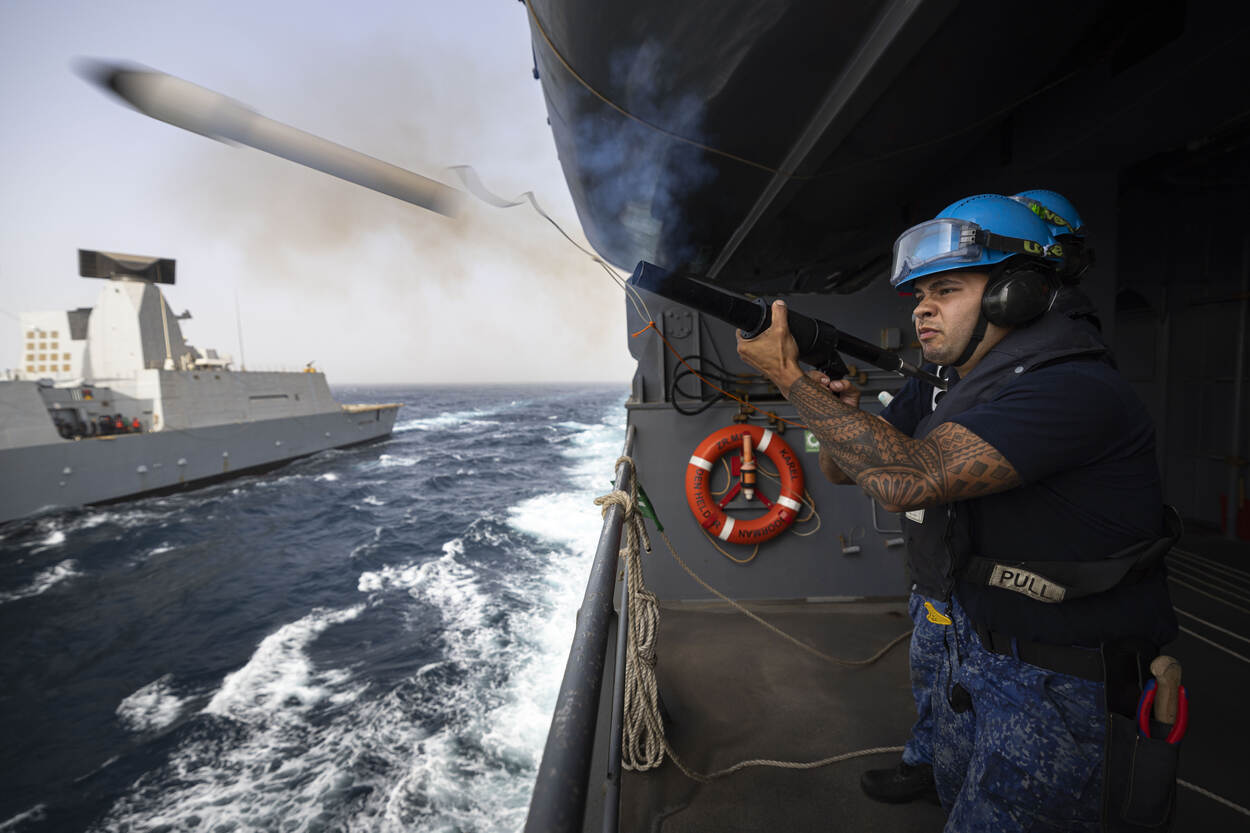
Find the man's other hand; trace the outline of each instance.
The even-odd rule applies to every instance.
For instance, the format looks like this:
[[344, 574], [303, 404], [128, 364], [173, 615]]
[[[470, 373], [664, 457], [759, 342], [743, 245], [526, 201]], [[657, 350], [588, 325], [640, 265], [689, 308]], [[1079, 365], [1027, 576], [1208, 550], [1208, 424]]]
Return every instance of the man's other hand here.
[[773, 302], [771, 313], [771, 325], [757, 337], [748, 340], [743, 338], [741, 331], [736, 331], [738, 354], [745, 362], [758, 370], [770, 379], [785, 396], [790, 388], [803, 374], [798, 362], [798, 348], [788, 328], [787, 308], [784, 301], [778, 300]]
[[841, 402], [849, 407], [858, 409], [861, 395], [861, 391], [848, 379], [833, 380], [826, 374], [817, 370], [810, 370], [805, 373], [814, 382], [835, 395]]

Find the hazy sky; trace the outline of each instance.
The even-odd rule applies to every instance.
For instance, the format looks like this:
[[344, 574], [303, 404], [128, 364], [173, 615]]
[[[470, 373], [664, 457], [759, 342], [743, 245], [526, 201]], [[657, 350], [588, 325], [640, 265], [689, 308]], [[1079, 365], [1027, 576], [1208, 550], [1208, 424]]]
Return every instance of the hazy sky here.
[[393, 3], [291, 2], [44, 2], [4, 0], [0, 13], [0, 368], [18, 366], [18, 312], [92, 305], [101, 283], [76, 276], [78, 247], [176, 258], [178, 283], [166, 291], [173, 309], [192, 311], [183, 331], [191, 343], [237, 355], [235, 296], [240, 303], [246, 365], [253, 369], [296, 369], [313, 360], [332, 383], [589, 380], [627, 381], [634, 367], [626, 347], [623, 297], [604, 272], [528, 208], [495, 209], [470, 199], [466, 215], [453, 221], [248, 148], [230, 147], [142, 116], [83, 81], [70, 68], [76, 56], [143, 64], [226, 94], [265, 115], [450, 184], [449, 165], [472, 164], [487, 187], [508, 199], [527, 189], [575, 236], [583, 240], [558, 163], [539, 83], [534, 79], [526, 8], [511, 0], [413, 0]]

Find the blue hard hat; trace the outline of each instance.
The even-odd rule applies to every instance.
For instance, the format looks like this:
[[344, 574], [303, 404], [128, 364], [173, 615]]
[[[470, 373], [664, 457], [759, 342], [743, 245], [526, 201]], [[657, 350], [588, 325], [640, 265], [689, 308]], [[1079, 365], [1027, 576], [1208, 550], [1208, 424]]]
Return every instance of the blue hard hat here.
[[1047, 223], [1053, 236], [1057, 239], [1064, 235], [1072, 235], [1079, 239], [1084, 239], [1083, 221], [1075, 206], [1066, 198], [1053, 190], [1035, 189], [1014, 194], [1011, 198], [1023, 203]]
[[1056, 269], [1062, 260], [1062, 247], [1057, 245], [1046, 223], [1023, 202], [999, 194], [982, 194], [962, 199], [944, 208], [935, 219], [914, 226], [906, 231], [896, 240], [890, 281], [892, 286], [903, 292], [909, 291], [907, 285], [920, 278], [948, 271], [987, 270], [1013, 257], [1024, 256], [1048, 262]]

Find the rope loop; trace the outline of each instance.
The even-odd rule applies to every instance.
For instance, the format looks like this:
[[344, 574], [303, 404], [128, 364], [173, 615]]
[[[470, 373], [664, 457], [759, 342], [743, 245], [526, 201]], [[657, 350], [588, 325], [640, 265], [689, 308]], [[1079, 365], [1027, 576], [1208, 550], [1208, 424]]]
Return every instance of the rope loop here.
[[601, 516], [605, 518], [611, 506], [618, 505], [623, 507], [624, 511], [625, 521], [628, 522], [635, 511], [634, 502], [629, 494], [619, 489], [594, 499], [594, 505], [602, 507]]
[[623, 526], [626, 534], [620, 550], [621, 557], [628, 557], [628, 550], [640, 540], [644, 549], [649, 553], [652, 549], [651, 542], [642, 515], [637, 511], [638, 501], [638, 487], [636, 469], [633, 459], [628, 456], [620, 456], [616, 462], [616, 469], [625, 463], [630, 469], [630, 491], [627, 493], [619, 489], [594, 499], [594, 504], [602, 507], [601, 515], [605, 517], [609, 508], [614, 505], [620, 505], [624, 511]]

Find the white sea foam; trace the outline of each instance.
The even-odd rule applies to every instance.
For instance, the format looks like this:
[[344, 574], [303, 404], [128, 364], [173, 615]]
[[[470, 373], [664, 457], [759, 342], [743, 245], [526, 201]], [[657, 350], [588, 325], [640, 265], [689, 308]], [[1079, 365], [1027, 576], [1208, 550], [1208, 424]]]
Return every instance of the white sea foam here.
[[116, 513], [105, 511], [94, 511], [82, 517], [78, 524], [77, 528], [83, 530], [93, 528], [109, 521], [116, 517]]
[[40, 572], [24, 587], [9, 593], [0, 593], [0, 603], [6, 603], [25, 598], [41, 595], [60, 583], [82, 575], [77, 569], [77, 563], [72, 559], [67, 559]]
[[0, 833], [7, 833], [20, 830], [22, 825], [27, 822], [36, 822], [43, 821], [46, 817], [46, 805], [41, 803], [0, 823]]
[[422, 458], [387, 454], [385, 453], [380, 455], [376, 462], [376, 465], [383, 468], [392, 467], [410, 467], [418, 464]]
[[468, 424], [473, 426], [488, 425], [499, 425], [498, 421], [489, 420], [488, 417], [498, 414], [500, 408], [477, 409], [445, 412], [435, 416], [403, 421], [394, 426], [394, 432], [403, 432], [417, 430], [427, 431], [444, 429]]
[[121, 755], [115, 755], [106, 760], [96, 768], [74, 778], [72, 782], [76, 784], [85, 782], [102, 772], [120, 759]]
[[[103, 830], [171, 829], [292, 830], [330, 829], [376, 833], [474, 833], [521, 828], [526, 808], [601, 519], [592, 497], [606, 492], [623, 431], [618, 423], [588, 426], [562, 447], [576, 487], [571, 491], [523, 501], [506, 512], [507, 528], [482, 521], [443, 543], [441, 554], [361, 572], [356, 585], [368, 602], [345, 611], [317, 611], [263, 639], [245, 667], [227, 677], [205, 712], [232, 719], [235, 735], [207, 741], [202, 734], [173, 752], [162, 776], [139, 784], [113, 807], [101, 826]], [[315, 668], [307, 652], [318, 633], [380, 605], [442, 618], [437, 658], [388, 691], [365, 690], [347, 671]], [[494, 547], [510, 559], [503, 568], [470, 559], [484, 545]], [[502, 603], [496, 591], [500, 580], [508, 581], [508, 593], [524, 597], [524, 604]]]
[[352, 549], [349, 554], [349, 559], [366, 554], [373, 550], [381, 540], [385, 527], [378, 526], [373, 529], [370, 540], [356, 545]]
[[133, 731], [142, 732], [154, 732], [162, 730], [173, 724], [180, 715], [186, 701], [174, 694], [171, 685], [173, 679], [172, 675], [167, 674], [142, 687], [124, 699], [117, 707], [116, 713], [125, 725]]
[[65, 536], [92, 529], [107, 524], [111, 524], [128, 529], [144, 526], [161, 526], [182, 512], [182, 505], [176, 497], [166, 500], [148, 499], [139, 504], [129, 504], [121, 508], [111, 509], [92, 509], [80, 515], [57, 519], [58, 526], [41, 545], [45, 547], [59, 545], [65, 541]]
[[483, 624], [493, 600], [482, 589], [474, 570], [460, 561], [464, 554], [464, 541], [457, 538], [444, 543], [442, 557], [402, 567], [388, 566], [376, 571], [365, 572], [358, 578], [358, 591], [370, 594], [370, 602], [376, 603], [385, 591], [402, 590], [422, 604], [422, 609], [430, 606], [439, 612], [443, 620], [441, 631], [447, 650], [447, 658], [454, 661], [477, 661], [481, 659], [480, 640], [491, 639]]
[[[536, 604], [520, 614], [517, 628], [526, 634], [525, 644], [519, 647], [508, 683], [506, 697], [488, 723], [489, 729], [482, 742], [505, 758], [528, 754], [536, 761], [544, 743], [575, 624], [576, 614], [602, 522], [599, 510], [592, 503], [593, 491], [548, 494], [523, 501], [509, 510], [509, 525], [553, 546], [545, 556], [547, 569], [535, 577]], [[519, 798], [522, 811], [531, 786], [528, 780]]]
[[340, 709], [359, 698], [364, 686], [353, 686], [349, 671], [314, 668], [306, 649], [328, 627], [357, 618], [363, 605], [343, 610], [317, 610], [263, 638], [245, 667], [227, 675], [203, 713], [238, 721], [239, 732], [220, 741], [191, 740], [172, 752], [160, 780], [138, 783], [131, 793], [118, 800], [97, 828], [108, 832], [158, 828], [216, 830], [320, 830], [323, 806], [345, 800], [353, 785], [352, 763], [368, 749], [357, 745], [356, 732], [369, 736], [370, 730], [356, 722], [369, 717], [346, 711], [327, 727], [315, 729], [303, 718], [317, 703]]
[[339, 480], [339, 475], [334, 473], [326, 473], [319, 475], [316, 479], [320, 481], [333, 482]]
[[[501, 686], [483, 680], [460, 688], [471, 702], [460, 725], [446, 727], [421, 742], [421, 754], [415, 756], [409, 774], [392, 792], [387, 818], [400, 823], [411, 821], [400, 812], [414, 795], [437, 806], [437, 830], [507, 830], [521, 827], [532, 787], [531, 777], [518, 777], [517, 772], [534, 772], [544, 743], [587, 574], [602, 520], [592, 498], [609, 490], [610, 471], [620, 447], [623, 425], [619, 418], [605, 424], [586, 427], [566, 449], [577, 490], [522, 501], [507, 512], [509, 525], [550, 545], [548, 550], [512, 553], [535, 567], [528, 580], [522, 567], [515, 590], [527, 594], [527, 604], [513, 613], [508, 628], [515, 640], [501, 648], [490, 633], [459, 631], [461, 655], [506, 665], [509, 673]], [[465, 738], [482, 748], [477, 755], [465, 756]]]
[[315, 673], [305, 649], [329, 626], [356, 618], [364, 607], [356, 606], [345, 610], [335, 611], [318, 610], [299, 620], [284, 626], [263, 639], [247, 664], [242, 668], [228, 675], [204, 711], [247, 722], [262, 721], [276, 714], [308, 709], [331, 693], [325, 683], [343, 682], [338, 673], [331, 672]]
[[30, 553], [36, 554], [60, 547], [67, 540], [66, 529], [60, 517], [46, 519], [40, 522], [39, 527], [41, 531], [47, 530], [47, 534], [38, 539], [33, 539], [26, 545], [31, 547]]
[[[402, 775], [388, 787], [382, 799], [380, 831], [486, 831], [518, 828], [523, 820], [529, 784], [514, 773], [535, 767], [535, 749], [541, 749], [543, 725], [550, 717], [550, 703], [542, 703], [538, 721], [530, 721], [526, 708], [515, 708], [535, 681], [529, 678], [499, 686], [496, 679], [501, 666], [528, 665], [535, 652], [530, 633], [547, 624], [552, 600], [540, 594], [529, 611], [518, 615], [501, 633], [484, 625], [498, 602], [482, 589], [476, 572], [464, 563], [464, 538], [444, 542], [442, 557], [403, 568], [387, 568], [362, 574], [358, 587], [375, 599], [380, 594], [401, 589], [423, 606], [435, 607], [444, 618], [440, 635], [446, 659], [422, 667], [414, 679], [426, 690], [438, 714], [455, 716], [432, 733], [415, 738], [409, 752], [396, 759]], [[449, 667], [467, 676], [449, 688], [439, 677], [439, 671]], [[536, 578], [520, 583], [541, 591], [544, 585]], [[506, 540], [503, 536], [475, 531], [470, 536]]]
[[[450, 665], [469, 674], [453, 688], [439, 687], [439, 711], [458, 716], [417, 743], [404, 776], [387, 793], [379, 830], [479, 831], [517, 829], [523, 823], [533, 776], [541, 753], [589, 565], [602, 520], [592, 498], [610, 489], [611, 465], [619, 451], [623, 425], [616, 423], [581, 427], [565, 451], [576, 486], [574, 491], [549, 494], [523, 501], [507, 510], [508, 526], [542, 543], [538, 548], [519, 548], [513, 538], [482, 524], [443, 545], [443, 557], [404, 567], [387, 567], [362, 574], [357, 587], [376, 603], [388, 593], [403, 590], [421, 605], [437, 608], [444, 617], [445, 662], [431, 663], [416, 676], [436, 680], [440, 670]], [[488, 543], [522, 562], [512, 573], [511, 591], [527, 596], [525, 604], [509, 612], [507, 623], [492, 630], [481, 626], [498, 608], [498, 601], [481, 589], [480, 579], [463, 561], [466, 539]], [[508, 669], [501, 680], [494, 670]]]

